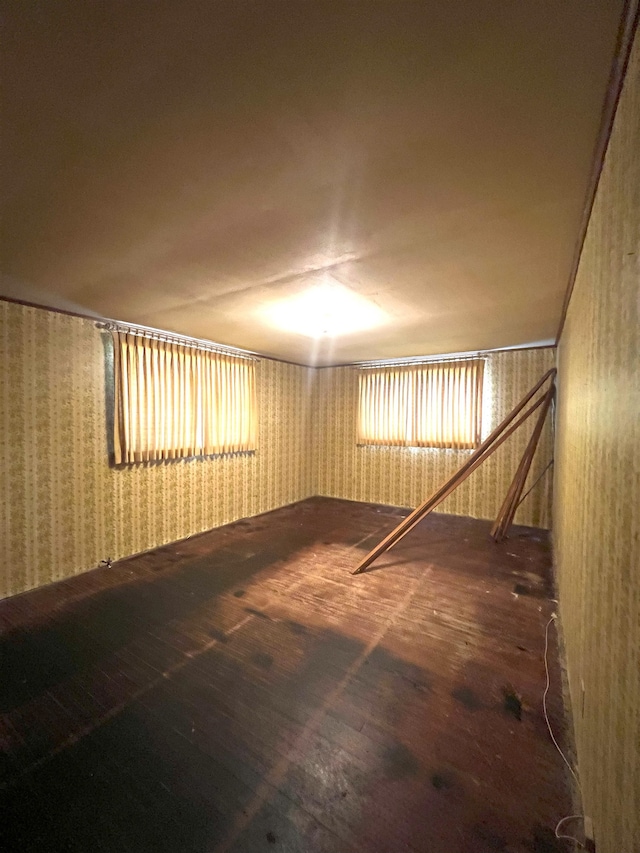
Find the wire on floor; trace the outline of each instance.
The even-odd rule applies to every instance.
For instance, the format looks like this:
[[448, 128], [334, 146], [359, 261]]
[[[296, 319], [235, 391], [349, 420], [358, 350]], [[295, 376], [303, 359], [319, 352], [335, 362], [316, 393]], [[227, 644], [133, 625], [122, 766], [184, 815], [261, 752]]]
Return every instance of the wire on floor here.
[[564, 834], [559, 834], [560, 826], [564, 823], [569, 820], [576, 819], [584, 820], [584, 816], [581, 814], [573, 815], [567, 816], [561, 819], [556, 826], [555, 831], [555, 835], [557, 839], [564, 839], [568, 840], [573, 841], [578, 845], [580, 849], [586, 849], [585, 845], [582, 844], [578, 839], [573, 836], [568, 835]]
[[[561, 748], [553, 732], [549, 718], [547, 707], [547, 697], [550, 687], [550, 675], [548, 661], [549, 627], [557, 619], [557, 614], [553, 613], [551, 617], [548, 621], [545, 628], [545, 637], [544, 660], [546, 679], [546, 683], [542, 701], [545, 720], [552, 740], [555, 746], [572, 775], [577, 785], [578, 789], [582, 795], [580, 782], [570, 763]], [[585, 820], [583, 814], [564, 816], [557, 824], [555, 830], [555, 835], [557, 839], [569, 840], [574, 842], [582, 849], [587, 849], [579, 840], [573, 836], [563, 834], [559, 834], [560, 827], [567, 821], [575, 819]]]

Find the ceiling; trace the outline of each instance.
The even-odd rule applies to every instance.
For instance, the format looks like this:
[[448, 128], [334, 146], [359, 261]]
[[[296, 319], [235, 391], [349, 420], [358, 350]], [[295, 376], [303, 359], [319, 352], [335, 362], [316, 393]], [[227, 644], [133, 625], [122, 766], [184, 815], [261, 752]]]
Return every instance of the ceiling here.
[[[2, 76], [4, 80], [2, 294], [27, 301], [169, 330], [300, 362], [321, 364], [525, 345], [554, 338], [570, 273], [614, 51], [623, 0], [459, 0], [333, 0], [118, 2], [9, 0], [4, 9]], [[273, 303], [295, 297], [326, 274], [379, 307], [385, 318], [377, 328], [313, 340], [273, 324]]]

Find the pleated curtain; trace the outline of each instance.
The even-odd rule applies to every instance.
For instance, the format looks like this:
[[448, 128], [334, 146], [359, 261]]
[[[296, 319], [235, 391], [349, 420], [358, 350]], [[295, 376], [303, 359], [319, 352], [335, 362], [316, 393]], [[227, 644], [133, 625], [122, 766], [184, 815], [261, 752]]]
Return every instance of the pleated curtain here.
[[359, 374], [359, 399], [358, 444], [466, 449], [476, 447], [480, 440], [481, 429], [482, 395], [484, 361], [480, 359], [465, 360], [387, 368], [362, 369]]
[[255, 366], [253, 361], [177, 343], [118, 331], [112, 332], [114, 348], [114, 456], [116, 464], [175, 459], [193, 456], [235, 452], [256, 449], [256, 431]]

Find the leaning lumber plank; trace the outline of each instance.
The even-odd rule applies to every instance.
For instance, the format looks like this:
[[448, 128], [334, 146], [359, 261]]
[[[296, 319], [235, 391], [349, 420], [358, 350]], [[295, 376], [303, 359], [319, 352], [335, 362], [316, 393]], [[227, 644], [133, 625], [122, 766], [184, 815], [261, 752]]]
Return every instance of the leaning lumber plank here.
[[443, 501], [475, 470], [507, 440], [513, 432], [543, 404], [545, 397], [541, 397], [489, 447], [481, 457], [477, 459], [469, 469], [462, 474], [460, 478], [452, 479], [445, 491], [439, 490], [438, 497], [430, 501], [423, 514], [413, 519], [410, 525], [402, 530], [387, 550], [393, 547], [425, 517]]
[[497, 541], [501, 541], [513, 520], [531, 465], [548, 411], [555, 394], [555, 387], [553, 383], [544, 399], [544, 405], [526, 448], [497, 519], [491, 532], [492, 537]]
[[362, 572], [376, 559], [396, 542], [426, 514], [432, 509], [435, 504], [445, 498], [441, 496], [450, 492], [465, 479], [464, 475], [487, 457], [487, 451], [518, 416], [548, 379], [555, 377], [557, 369], [551, 368], [522, 399], [518, 404], [478, 447], [463, 466], [430, 497], [405, 518], [390, 534], [364, 558], [352, 574], [357, 574]]
[[493, 527], [491, 531], [491, 535], [495, 541], [503, 541], [513, 521], [529, 472], [532, 461], [534, 457], [547, 414], [555, 394], [555, 386], [553, 382], [544, 397], [544, 402], [533, 431], [519, 465]]
[[[505, 497], [496, 517], [494, 524], [491, 530], [490, 535], [495, 538], [509, 512], [513, 502], [514, 496], [519, 487], [519, 483], [526, 465], [527, 458], [531, 450], [534, 439], [535, 431], [535, 425], [534, 428], [509, 486]], [[546, 401], [547, 395], [545, 395], [542, 402]]]

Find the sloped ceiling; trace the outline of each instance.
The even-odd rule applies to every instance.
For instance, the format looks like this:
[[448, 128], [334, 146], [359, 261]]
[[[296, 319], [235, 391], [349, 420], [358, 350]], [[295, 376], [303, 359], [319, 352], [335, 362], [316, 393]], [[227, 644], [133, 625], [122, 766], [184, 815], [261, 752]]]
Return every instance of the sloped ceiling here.
[[[554, 337], [571, 268], [622, 6], [617, 0], [459, 0], [399, 0], [172, 2], [26, 2], [10, 0], [4, 11], [3, 274], [1, 292], [7, 296], [202, 337], [304, 363], [337, 363], [370, 358], [451, 352], [527, 344]], [[301, 292], [325, 273], [382, 307], [388, 320], [376, 330], [316, 341], [274, 327], [264, 313], [273, 302]]]

